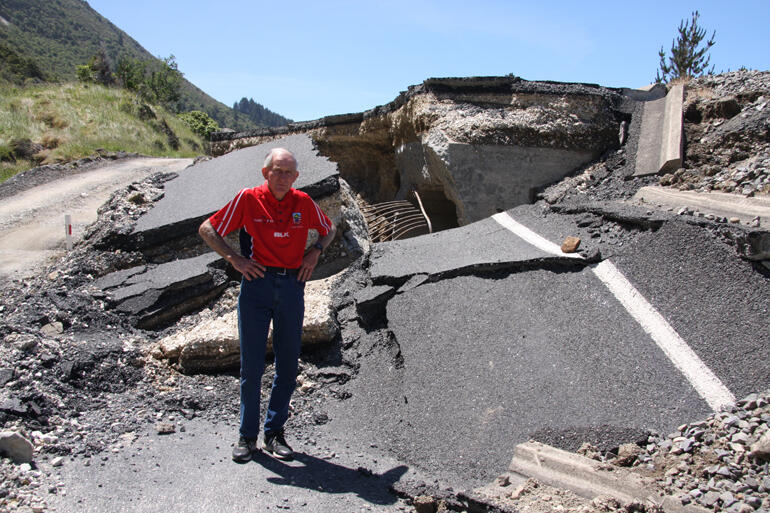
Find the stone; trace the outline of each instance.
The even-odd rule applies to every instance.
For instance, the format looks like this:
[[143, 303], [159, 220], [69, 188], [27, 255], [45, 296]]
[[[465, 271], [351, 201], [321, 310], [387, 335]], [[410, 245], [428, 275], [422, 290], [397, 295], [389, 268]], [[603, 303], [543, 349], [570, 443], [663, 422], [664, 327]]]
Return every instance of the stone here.
[[503, 487], [509, 486], [511, 482], [510, 477], [507, 473], [502, 475], [498, 476], [495, 481], [498, 486]]
[[[240, 360], [240, 346], [238, 330], [237, 311], [232, 311], [220, 317], [205, 321], [190, 329], [175, 333], [159, 341], [155, 355], [176, 363], [184, 373], [213, 372], [237, 368]], [[339, 328], [333, 314], [330, 290], [337, 275], [325, 279], [308, 282], [305, 289], [305, 312], [303, 327], [302, 344], [306, 346], [329, 342], [337, 336]], [[268, 335], [267, 351], [272, 353], [272, 325]]]
[[159, 434], [173, 434], [176, 430], [175, 424], [171, 422], [158, 422], [155, 426], [156, 432]]
[[564, 253], [574, 253], [578, 248], [581, 242], [580, 238], [572, 236], [567, 236], [564, 240], [561, 246], [561, 251]]
[[17, 432], [9, 431], [0, 432], [0, 452], [10, 458], [16, 463], [30, 463], [33, 459], [33, 454], [34, 450], [32, 442], [27, 439]]
[[61, 322], [55, 321], [56, 322], [49, 323], [43, 326], [40, 330], [42, 334], [48, 337], [52, 337], [59, 334], [63, 333], [64, 327]]
[[38, 343], [38, 339], [36, 336], [29, 334], [13, 333], [6, 336], [4, 340], [7, 344], [12, 345], [18, 349], [26, 352], [35, 348]]
[[642, 453], [642, 449], [637, 445], [632, 443], [628, 443], [620, 446], [618, 450], [618, 455], [614, 463], [620, 466], [631, 466], [636, 460], [638, 456]]
[[416, 513], [436, 513], [436, 502], [434, 498], [430, 496], [425, 495], [421, 495], [414, 498], [413, 503], [414, 508]]
[[14, 369], [12, 368], [2, 367], [4, 368], [0, 368], [0, 387], [2, 387], [14, 378]]
[[751, 445], [750, 453], [749, 454], [752, 458], [759, 459], [766, 461], [770, 461], [770, 431], [766, 431], [755, 443]]
[[594, 460], [601, 461], [601, 453], [597, 447], [593, 445], [588, 442], [584, 442], [576, 452], [581, 455]]
[[60, 456], [58, 456], [51, 460], [51, 465], [54, 467], [59, 467], [63, 465], [64, 457]]
[[709, 491], [703, 495], [699, 500], [700, 503], [705, 506], [710, 507], [714, 506], [720, 498], [720, 493], [713, 491]]
[[736, 500], [734, 496], [731, 492], [728, 491], [721, 493], [719, 499], [722, 503], [722, 507], [727, 508], [734, 504]]
[[748, 442], [748, 438], [749, 438], [747, 434], [742, 432], [740, 432], [735, 434], [731, 437], [731, 441], [734, 443], [745, 444]]

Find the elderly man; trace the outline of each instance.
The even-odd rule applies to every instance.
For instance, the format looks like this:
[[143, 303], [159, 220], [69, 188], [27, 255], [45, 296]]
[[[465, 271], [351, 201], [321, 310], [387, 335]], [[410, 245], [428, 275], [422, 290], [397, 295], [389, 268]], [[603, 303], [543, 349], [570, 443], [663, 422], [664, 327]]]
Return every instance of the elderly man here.
[[[294, 453], [284, 438], [284, 425], [288, 418], [289, 403], [296, 384], [304, 309], [304, 286], [316, 266], [321, 254], [335, 237], [335, 228], [330, 220], [307, 194], [292, 187], [299, 174], [295, 157], [287, 149], [275, 148], [266, 157], [261, 172], [266, 181], [260, 186], [241, 190], [232, 201], [201, 224], [199, 234], [207, 244], [242, 274], [238, 308], [241, 365], [240, 370], [240, 436], [231, 455], [236, 462], [249, 461], [257, 447], [259, 428], [261, 379], [264, 369], [267, 337], [271, 319], [273, 324], [273, 346], [275, 357], [275, 374], [264, 424], [263, 448], [279, 459], [291, 459]], [[241, 255], [222, 238], [229, 233], [241, 228]], [[308, 229], [316, 229], [321, 237], [305, 252]]]

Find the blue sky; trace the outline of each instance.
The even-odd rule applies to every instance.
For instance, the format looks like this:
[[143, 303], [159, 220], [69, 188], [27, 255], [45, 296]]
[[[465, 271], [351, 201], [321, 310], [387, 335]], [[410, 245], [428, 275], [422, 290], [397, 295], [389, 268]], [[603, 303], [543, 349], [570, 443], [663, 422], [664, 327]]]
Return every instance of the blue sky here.
[[505, 75], [511, 73], [528, 80], [598, 83], [610, 87], [641, 87], [653, 81], [658, 68], [660, 47], [670, 48], [680, 22], [697, 8], [700, 13], [699, 25], [716, 34], [716, 44], [709, 53], [716, 72], [746, 68], [770, 71], [770, 0], [677, 2], [652, 0], [647, 2], [557, 1], [426, 0], [354, 1], [335, 0], [270, 2], [241, 0], [219, 2], [196, 0], [87, 0], [91, 6], [156, 56], [175, 55], [180, 69], [190, 81], [216, 99], [230, 106], [245, 96], [276, 112], [298, 121], [370, 109], [393, 100], [399, 92], [430, 77]]

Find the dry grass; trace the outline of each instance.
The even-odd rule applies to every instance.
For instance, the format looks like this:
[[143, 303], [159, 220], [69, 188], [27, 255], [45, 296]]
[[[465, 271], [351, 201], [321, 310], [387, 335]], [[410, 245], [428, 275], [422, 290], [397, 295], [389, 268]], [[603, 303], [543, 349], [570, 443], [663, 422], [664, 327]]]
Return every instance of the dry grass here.
[[[132, 152], [153, 156], [190, 157], [199, 155], [204, 144], [200, 137], [173, 114], [158, 106], [146, 106], [140, 103], [132, 93], [121, 89], [77, 83], [23, 87], [0, 84], [0, 160], [0, 182], [17, 173], [35, 165], [70, 161], [93, 154], [96, 149]], [[11, 142], [17, 139], [28, 139], [44, 148], [27, 161], [4, 157], [3, 148], [8, 148]], [[160, 128], [163, 119], [178, 139], [179, 145], [177, 150], [172, 149], [168, 137]], [[148, 111], [155, 117], [148, 117]]]

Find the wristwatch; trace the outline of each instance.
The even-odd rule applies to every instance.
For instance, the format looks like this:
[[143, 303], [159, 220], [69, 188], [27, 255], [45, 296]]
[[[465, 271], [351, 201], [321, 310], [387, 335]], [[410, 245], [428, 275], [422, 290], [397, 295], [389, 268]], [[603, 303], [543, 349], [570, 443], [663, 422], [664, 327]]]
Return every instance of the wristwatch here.
[[324, 249], [323, 245], [319, 242], [321, 241], [316, 241], [313, 246], [315, 248], [319, 250], [321, 255], [323, 253]]

